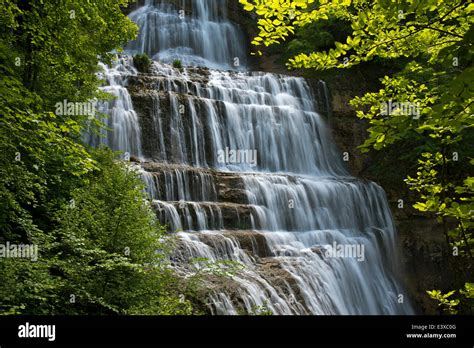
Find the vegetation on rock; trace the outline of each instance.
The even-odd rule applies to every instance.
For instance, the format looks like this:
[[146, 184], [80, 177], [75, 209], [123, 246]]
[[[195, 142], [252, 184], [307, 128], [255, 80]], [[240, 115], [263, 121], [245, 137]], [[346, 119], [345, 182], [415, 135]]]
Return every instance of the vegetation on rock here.
[[149, 72], [149, 71], [151, 67], [152, 61], [148, 56], [147, 54], [138, 54], [133, 57], [133, 62], [135, 66], [139, 72], [145, 73]]
[[181, 70], [183, 67], [181, 60], [177, 59], [175, 60], [174, 60], [172, 65], [173, 65], [174, 68]]
[[[383, 87], [377, 92], [357, 97], [350, 103], [358, 109], [358, 116], [369, 121], [369, 136], [361, 148], [365, 151], [371, 149], [380, 150], [405, 143], [417, 143], [405, 155], [417, 158], [419, 168], [413, 173], [406, 173], [406, 184], [417, 194], [418, 202], [413, 206], [420, 211], [433, 213], [444, 226], [446, 245], [452, 252], [453, 257], [472, 258], [474, 250], [474, 211], [472, 166], [474, 162], [472, 113], [474, 72], [473, 67], [473, 19], [474, 5], [465, 1], [421, 1], [413, 0], [405, 2], [375, 1], [343, 1], [311, 0], [276, 2], [261, 0], [240, 0], [246, 10], [257, 12], [260, 34], [252, 41], [255, 46], [270, 46], [288, 39], [297, 38], [307, 31], [329, 22], [339, 21], [349, 23], [351, 30], [345, 37], [333, 43], [328, 39], [327, 44], [332, 46], [316, 45], [311, 53], [306, 45], [290, 44], [291, 52], [296, 54], [287, 63], [288, 68], [325, 69], [346, 69], [361, 63], [381, 59], [404, 65], [400, 72], [385, 77], [381, 80]], [[472, 311], [472, 303], [465, 298], [472, 298], [472, 287], [467, 282], [459, 305], [467, 312]], [[459, 302], [445, 300], [455, 292], [444, 295], [434, 291], [428, 293], [451, 311]], [[449, 224], [455, 224], [454, 230], [449, 228]]]

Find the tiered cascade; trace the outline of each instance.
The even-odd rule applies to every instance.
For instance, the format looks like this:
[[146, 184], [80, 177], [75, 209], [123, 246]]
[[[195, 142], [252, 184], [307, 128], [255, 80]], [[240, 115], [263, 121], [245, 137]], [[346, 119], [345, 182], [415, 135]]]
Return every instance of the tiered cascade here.
[[[141, 36], [127, 47], [127, 53], [146, 52], [156, 59], [150, 74], [138, 74], [128, 56], [120, 58], [114, 67], [104, 67], [105, 90], [117, 96], [116, 100], [102, 105], [102, 110], [111, 116], [105, 120], [111, 130], [105, 137], [88, 136], [89, 144], [104, 142], [114, 149], [126, 152], [139, 159], [137, 163], [159, 217], [169, 230], [180, 235], [181, 245], [173, 260], [175, 268], [193, 258], [239, 261], [247, 267], [231, 280], [234, 286], [213, 290], [210, 295], [210, 310], [216, 314], [250, 313], [258, 306], [265, 306], [276, 314], [409, 314], [413, 312], [407, 301], [399, 301], [403, 292], [396, 279], [397, 263], [394, 226], [384, 191], [377, 184], [352, 178], [344, 168], [341, 154], [334, 145], [322, 116], [317, 111], [320, 106], [306, 81], [301, 78], [254, 72], [217, 70], [233, 68], [234, 56], [245, 56], [241, 31], [225, 18], [225, 11], [217, 0], [184, 1], [164, 1], [150, 1], [129, 15], [141, 28]], [[328, 257], [327, 245], [354, 246], [353, 250], [363, 250], [363, 257]], [[175, 69], [165, 63], [180, 58], [185, 65], [199, 65], [207, 67]], [[248, 161], [248, 157], [222, 156], [231, 152], [256, 155], [255, 162]], [[187, 18], [180, 18], [181, 8], [192, 8]], [[322, 107], [326, 108], [327, 100], [321, 100]]]

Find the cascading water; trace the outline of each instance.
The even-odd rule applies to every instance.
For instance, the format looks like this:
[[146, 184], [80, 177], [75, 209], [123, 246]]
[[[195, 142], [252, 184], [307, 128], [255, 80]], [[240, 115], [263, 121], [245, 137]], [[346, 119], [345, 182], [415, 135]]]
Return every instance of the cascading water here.
[[[102, 110], [112, 116], [107, 123], [112, 130], [104, 139], [108, 145], [141, 158], [140, 170], [160, 219], [181, 237], [181, 245], [174, 258], [175, 266], [180, 268], [180, 262], [199, 257], [214, 261], [235, 259], [247, 267], [232, 279], [234, 287], [215, 291], [210, 295], [211, 311], [216, 314], [235, 314], [254, 311], [257, 306], [265, 306], [276, 314], [411, 314], [412, 310], [406, 299], [400, 303], [403, 292], [396, 279], [395, 231], [384, 191], [374, 183], [361, 181], [349, 176], [317, 110], [314, 95], [304, 79], [273, 74], [186, 68], [181, 71], [156, 61], [151, 74], [141, 75], [131, 66], [130, 59], [123, 58], [112, 68], [104, 67], [104, 76], [110, 85], [103, 88], [119, 98], [103, 105]], [[142, 35], [127, 47], [128, 54], [144, 52], [165, 63], [177, 58], [185, 64], [224, 69], [233, 68], [234, 57], [243, 56], [242, 34], [238, 28], [227, 20], [220, 0], [168, 1], [149, 1], [129, 16], [140, 25]], [[97, 139], [91, 135], [88, 142], [97, 145]], [[340, 253], [332, 252], [338, 247], [345, 249]]]
[[244, 45], [245, 40], [242, 32], [235, 26], [226, 20], [226, 7], [223, 0], [201, 0], [195, 1], [183, 0], [177, 1], [155, 0], [146, 0], [145, 5], [129, 15], [130, 19], [137, 23], [141, 30], [138, 38], [127, 46], [127, 51], [133, 53], [146, 53], [151, 57], [167, 63], [179, 60], [185, 65], [197, 65], [220, 69], [233, 69], [245, 64]]
[[125, 87], [127, 77], [138, 74], [136, 70], [130, 63], [130, 57], [125, 57], [118, 61], [114, 68], [110, 69], [104, 64], [100, 65], [104, 72], [99, 75], [108, 85], [102, 88], [103, 91], [109, 93], [115, 98], [113, 101], [100, 104], [97, 111], [99, 115], [108, 115], [108, 117], [102, 117], [101, 120], [112, 131], [108, 132], [107, 129], [101, 129], [102, 134], [85, 133], [85, 142], [93, 146], [104, 144], [116, 151], [127, 149], [127, 153], [133, 153], [138, 156], [142, 156], [141, 135], [140, 127], [137, 127], [138, 121], [138, 117], [134, 109], [129, 92]]

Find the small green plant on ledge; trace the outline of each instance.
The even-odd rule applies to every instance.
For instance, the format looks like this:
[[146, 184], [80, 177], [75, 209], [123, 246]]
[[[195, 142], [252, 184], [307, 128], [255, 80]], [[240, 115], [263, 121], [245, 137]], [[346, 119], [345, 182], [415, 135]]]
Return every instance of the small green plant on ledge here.
[[181, 70], [183, 69], [182, 61], [178, 59], [174, 60], [172, 64], [174, 68]]
[[138, 54], [133, 57], [133, 62], [138, 71], [142, 73], [146, 73], [149, 72], [152, 62], [152, 61], [148, 56], [148, 55], [144, 53], [145, 54]]
[[270, 316], [274, 315], [273, 311], [270, 309], [269, 309], [267, 301], [266, 303], [265, 301], [263, 305], [256, 305], [252, 307], [252, 311], [248, 314], [250, 315], [261, 316]]

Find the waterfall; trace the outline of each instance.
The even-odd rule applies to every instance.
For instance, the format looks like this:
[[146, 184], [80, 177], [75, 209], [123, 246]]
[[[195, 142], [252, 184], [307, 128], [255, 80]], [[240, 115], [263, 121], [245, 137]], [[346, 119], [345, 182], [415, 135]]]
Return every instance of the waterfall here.
[[[104, 67], [105, 89], [118, 98], [102, 105], [102, 111], [110, 116], [106, 121], [110, 129], [100, 141], [95, 134], [86, 138], [93, 146], [103, 141], [116, 150], [122, 150], [140, 159], [138, 167], [158, 216], [168, 229], [179, 236], [180, 245], [173, 258], [175, 267], [179, 268], [192, 258], [206, 258], [212, 261], [235, 260], [247, 266], [231, 279], [233, 286], [214, 290], [209, 294], [210, 310], [215, 314], [251, 313], [261, 305], [276, 314], [409, 314], [414, 313], [397, 279], [396, 231], [384, 191], [376, 184], [351, 177], [343, 164], [342, 155], [333, 143], [328, 129], [317, 108], [329, 111], [326, 89], [323, 98], [314, 94], [304, 78], [245, 71], [244, 38], [239, 28], [227, 19], [225, 8], [220, 0], [149, 1], [129, 15], [141, 28], [139, 38], [125, 47], [127, 55], [145, 51], [155, 59], [151, 74], [138, 74], [128, 56], [118, 59], [113, 67]], [[175, 70], [169, 63], [178, 58], [187, 67]], [[233, 63], [235, 57], [240, 57], [239, 70]]]
[[210, 67], [223, 70], [230, 69], [234, 70], [245, 65], [244, 35], [238, 27], [226, 20], [226, 0], [169, 1], [163, 0], [146, 0], [145, 5], [129, 15], [130, 19], [137, 23], [141, 30], [138, 38], [126, 47], [128, 53], [140, 53], [144, 52], [155, 59], [168, 63], [179, 60], [186, 65], [197, 65]]
[[[132, 76], [137, 74], [136, 69], [132, 66], [130, 57], [126, 57], [117, 61], [115, 66], [110, 69], [105, 64], [101, 64], [102, 71], [98, 76], [105, 81], [106, 86], [102, 87], [102, 91], [109, 93], [115, 98], [112, 101], [100, 103], [97, 110], [101, 121], [105, 124], [107, 128], [113, 130], [108, 132], [106, 129], [102, 129], [100, 134], [95, 134], [91, 132], [85, 134], [85, 142], [93, 146], [104, 144], [117, 151], [127, 149], [123, 152], [132, 153], [138, 156], [142, 156], [141, 135], [141, 131], [138, 125], [138, 117], [133, 107], [130, 95], [127, 89], [125, 88], [128, 76]], [[107, 115], [105, 118], [100, 115]]]

